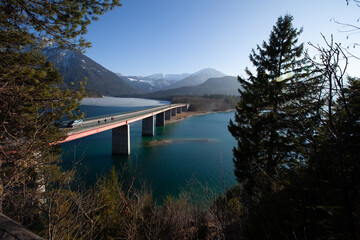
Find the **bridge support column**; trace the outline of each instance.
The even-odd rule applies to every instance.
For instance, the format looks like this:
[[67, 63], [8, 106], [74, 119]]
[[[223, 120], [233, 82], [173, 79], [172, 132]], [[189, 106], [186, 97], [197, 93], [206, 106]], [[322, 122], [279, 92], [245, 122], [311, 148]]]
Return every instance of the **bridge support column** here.
[[176, 108], [172, 108], [174, 109], [171, 109], [171, 116], [176, 116], [177, 110], [176, 112]]
[[188, 111], [187, 110], [187, 106], [183, 106], [182, 108], [182, 112]]
[[154, 117], [152, 116], [149, 117], [142, 120], [142, 136], [154, 136]]
[[156, 126], [165, 126], [165, 112], [164, 112], [157, 114], [156, 117]]
[[171, 110], [167, 110], [169, 111], [165, 111], [165, 120], [171, 120]]
[[177, 113], [182, 113], [182, 107], [178, 107], [177, 109]]
[[128, 125], [125, 125], [112, 129], [112, 154], [129, 155], [130, 153], [130, 126]]

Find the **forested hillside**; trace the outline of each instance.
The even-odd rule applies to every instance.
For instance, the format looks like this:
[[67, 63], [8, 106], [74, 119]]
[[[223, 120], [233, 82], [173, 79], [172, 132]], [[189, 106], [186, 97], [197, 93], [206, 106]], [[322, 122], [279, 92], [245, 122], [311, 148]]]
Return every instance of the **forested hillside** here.
[[106, 69], [80, 52], [74, 50], [64, 49], [57, 47], [48, 47], [41, 50], [46, 55], [48, 60], [55, 64], [55, 66], [59, 69], [61, 74], [64, 79], [62, 87], [68, 88], [72, 88], [77, 85], [86, 78], [87, 79], [85, 87], [91, 95], [93, 92], [97, 92], [104, 96], [116, 96], [126, 94], [136, 94], [142, 91], [131, 86], [114, 73]]

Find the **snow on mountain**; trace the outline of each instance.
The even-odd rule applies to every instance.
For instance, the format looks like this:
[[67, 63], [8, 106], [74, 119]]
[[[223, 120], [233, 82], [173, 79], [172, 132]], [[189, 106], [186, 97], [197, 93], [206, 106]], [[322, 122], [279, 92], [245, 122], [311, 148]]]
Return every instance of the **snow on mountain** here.
[[125, 76], [119, 73], [116, 74], [133, 86], [142, 90], [143, 91], [147, 92], [159, 90], [185, 78], [189, 76], [190, 74], [185, 73], [181, 74], [174, 74], [156, 73], [151, 75], [145, 76]]
[[207, 80], [211, 78], [217, 78], [226, 76], [225, 74], [215, 69], [210, 68], [206, 68], [194, 73], [183, 79], [172, 84], [167, 87], [164, 87], [164, 89], [171, 89], [183, 87], [188, 86], [193, 86], [198, 85], [203, 83]]
[[146, 95], [142, 95], [147, 98], [162, 99], [169, 99], [174, 96], [183, 96], [187, 95], [198, 96], [202, 96], [206, 94], [210, 95], [214, 94], [225, 95], [238, 95], [238, 90], [241, 86], [237, 80], [237, 77], [231, 76], [223, 76], [225, 77], [211, 78], [199, 85], [193, 86], [185, 86], [178, 88], [173, 89], [161, 90], [145, 94]]
[[103, 95], [114, 96], [125, 95], [142, 92], [128, 84], [121, 78], [86, 56], [77, 51], [73, 51], [56, 47], [47, 47], [42, 49], [43, 54], [46, 55], [48, 60], [55, 64], [56, 67], [59, 68], [60, 72], [64, 79], [63, 86], [68, 88], [72, 88], [71, 81], [78, 87], [78, 83], [87, 78], [87, 82], [85, 87], [87, 90], [96, 91]]
[[64, 78], [64, 87], [71, 87], [71, 81], [76, 85], [86, 77], [88, 79], [86, 87], [89, 90], [94, 90], [99, 92], [104, 95], [115, 96], [135, 94], [141, 92], [152, 92], [167, 89], [171, 89], [188, 86], [192, 86], [201, 84], [210, 78], [216, 78], [225, 76], [226, 75], [214, 69], [208, 68], [204, 69], [192, 74], [185, 73], [181, 74], [173, 74], [157, 73], [146, 76], [125, 76], [121, 74], [115, 74], [100, 65], [84, 55], [78, 52], [51, 46], [43, 49], [43, 53], [47, 56], [48, 60], [52, 61], [59, 69]]
[[210, 68], [206, 68], [192, 74], [185, 73], [181, 74], [173, 74], [157, 73], [147, 76], [126, 76], [119, 74], [116, 75], [123, 77], [121, 78], [128, 82], [127, 83], [146, 92], [159, 91], [157, 90], [172, 89], [187, 86], [193, 86], [201, 84], [207, 80], [211, 78], [217, 78], [227, 76], [220, 71]]

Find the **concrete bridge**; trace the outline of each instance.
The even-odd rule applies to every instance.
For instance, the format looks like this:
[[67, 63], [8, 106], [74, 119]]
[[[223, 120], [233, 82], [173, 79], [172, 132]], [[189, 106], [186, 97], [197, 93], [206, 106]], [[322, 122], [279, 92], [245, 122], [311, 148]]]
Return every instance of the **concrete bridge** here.
[[112, 150], [113, 154], [130, 155], [130, 131], [129, 124], [137, 121], [142, 120], [142, 136], [154, 136], [154, 118], [156, 115], [156, 126], [165, 126], [165, 120], [170, 120], [171, 117], [188, 110], [189, 104], [171, 104], [169, 105], [164, 105], [136, 111], [111, 115], [101, 116], [93, 118], [84, 119], [82, 126], [72, 128], [67, 131], [67, 138], [59, 143], [61, 143], [70, 141], [84, 137], [98, 133], [112, 129]]

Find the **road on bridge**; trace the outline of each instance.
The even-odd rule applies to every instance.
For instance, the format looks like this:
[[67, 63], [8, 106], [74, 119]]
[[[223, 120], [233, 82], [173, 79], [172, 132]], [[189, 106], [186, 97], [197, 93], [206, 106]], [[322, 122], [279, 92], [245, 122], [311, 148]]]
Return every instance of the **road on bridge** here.
[[63, 128], [63, 130], [67, 132], [68, 137], [60, 142], [65, 142], [69, 141], [94, 134], [104, 131], [108, 130], [140, 120], [175, 108], [176, 109], [180, 107], [189, 106], [186, 104], [170, 104], [156, 107], [129, 112], [96, 117], [84, 119], [82, 126], [78, 126], [71, 128]]

